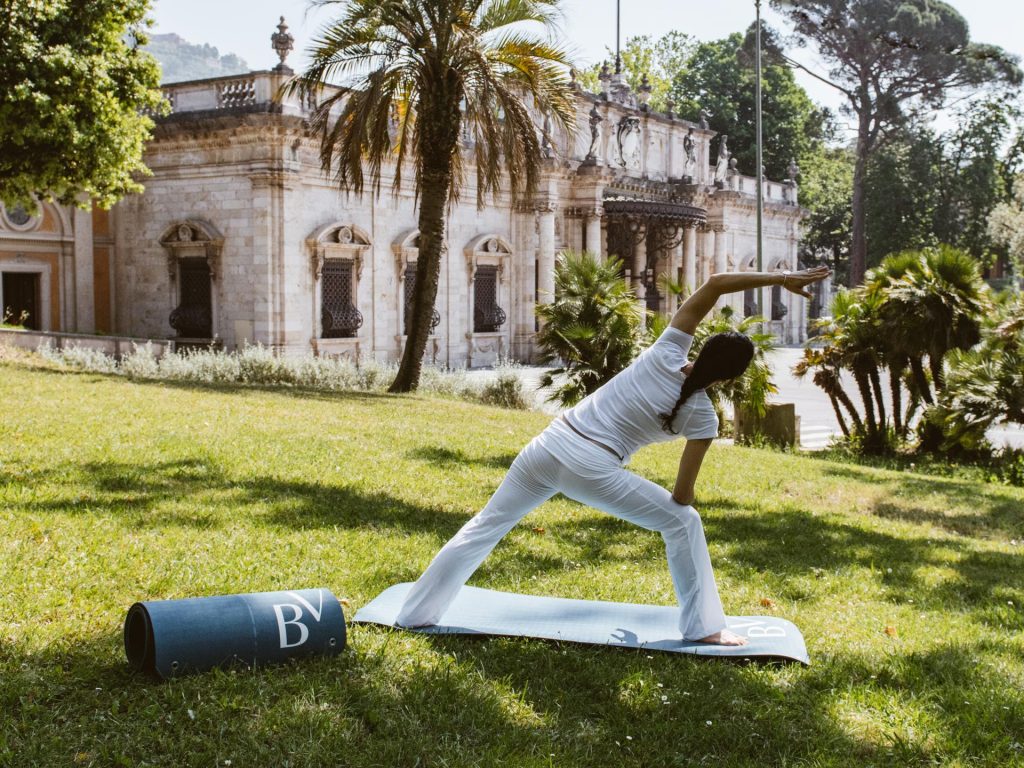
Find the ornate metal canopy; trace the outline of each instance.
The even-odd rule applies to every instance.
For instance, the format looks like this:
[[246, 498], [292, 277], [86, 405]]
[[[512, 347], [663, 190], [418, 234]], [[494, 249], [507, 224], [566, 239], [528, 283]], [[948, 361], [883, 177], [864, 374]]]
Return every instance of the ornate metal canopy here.
[[653, 220], [658, 223], [673, 223], [685, 226], [697, 226], [706, 223], [707, 212], [704, 208], [676, 201], [654, 200], [618, 196], [605, 198], [602, 204], [606, 217], [623, 217], [629, 219], [642, 219]]

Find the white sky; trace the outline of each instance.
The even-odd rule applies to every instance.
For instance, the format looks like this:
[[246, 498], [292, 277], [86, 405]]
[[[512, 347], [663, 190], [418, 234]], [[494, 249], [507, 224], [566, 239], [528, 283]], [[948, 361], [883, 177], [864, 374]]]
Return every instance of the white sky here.
[[[244, 58], [252, 69], [268, 69], [278, 62], [269, 42], [282, 13], [295, 39], [295, 49], [288, 62], [298, 70], [306, 60], [303, 53], [319, 26], [340, 13], [340, 6], [307, 12], [307, 0], [154, 0], [155, 32], [175, 32], [191, 43], [215, 45], [222, 53], [234, 53]], [[718, 39], [743, 30], [754, 20], [754, 0], [626, 0], [622, 12], [622, 39], [645, 33], [657, 37], [674, 28], [702, 40]], [[615, 48], [615, 0], [562, 0], [566, 17], [562, 42], [571, 49], [580, 67], [606, 59], [605, 47]], [[969, 23], [973, 40], [998, 45], [1024, 59], [1024, 1], [1014, 0], [950, 0]], [[841, 103], [835, 91], [797, 70], [797, 78], [815, 100], [836, 110]], [[762, 13], [769, 25], [785, 31], [785, 25], [764, 0]], [[795, 55], [797, 59], [824, 74], [825, 68], [806, 50]]]

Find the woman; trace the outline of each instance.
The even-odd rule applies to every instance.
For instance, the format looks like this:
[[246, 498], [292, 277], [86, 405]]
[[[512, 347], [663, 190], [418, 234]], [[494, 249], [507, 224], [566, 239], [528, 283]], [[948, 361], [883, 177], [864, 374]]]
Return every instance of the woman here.
[[[704, 455], [718, 431], [718, 420], [705, 388], [743, 374], [754, 354], [753, 343], [740, 333], [725, 333], [709, 337], [694, 363], [686, 363], [696, 327], [723, 294], [777, 285], [810, 299], [806, 286], [831, 275], [826, 266], [796, 272], [715, 274], [683, 303], [662, 336], [622, 372], [558, 418], [522, 450], [487, 505], [443, 547], [409, 593], [395, 621], [406, 628], [437, 623], [460, 589], [500, 539], [527, 513], [557, 493], [661, 533], [665, 543], [670, 573], [681, 610], [679, 627], [684, 640], [725, 645], [745, 645], [746, 639], [727, 630], [700, 518], [693, 507], [695, 483]], [[686, 440], [673, 493], [623, 468], [632, 453], [644, 445], [673, 439], [681, 434]]]

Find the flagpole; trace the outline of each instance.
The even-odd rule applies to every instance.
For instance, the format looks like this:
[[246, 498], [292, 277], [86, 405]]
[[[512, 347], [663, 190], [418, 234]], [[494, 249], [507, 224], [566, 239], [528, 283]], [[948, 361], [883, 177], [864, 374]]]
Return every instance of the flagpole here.
[[[756, 163], [755, 174], [757, 179], [756, 214], [756, 267], [758, 272], [763, 271], [763, 189], [764, 181], [762, 172], [763, 164], [762, 111], [762, 98], [761, 25], [760, 16], [761, 0], [755, 0], [756, 16], [755, 96]], [[768, 304], [764, 300], [765, 293], [770, 289], [762, 288], [759, 298], [760, 313], [766, 320], [771, 317], [770, 310], [766, 314], [765, 309]]]

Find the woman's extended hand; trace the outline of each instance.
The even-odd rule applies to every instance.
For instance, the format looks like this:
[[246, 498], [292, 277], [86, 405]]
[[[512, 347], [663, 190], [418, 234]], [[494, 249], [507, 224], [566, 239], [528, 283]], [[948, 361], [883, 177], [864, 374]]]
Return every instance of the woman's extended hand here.
[[824, 279], [830, 276], [832, 272], [830, 268], [826, 266], [819, 266], [792, 272], [784, 272], [782, 286], [791, 292], [801, 295], [807, 298], [813, 298], [811, 293], [806, 290], [806, 286]]

